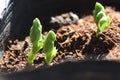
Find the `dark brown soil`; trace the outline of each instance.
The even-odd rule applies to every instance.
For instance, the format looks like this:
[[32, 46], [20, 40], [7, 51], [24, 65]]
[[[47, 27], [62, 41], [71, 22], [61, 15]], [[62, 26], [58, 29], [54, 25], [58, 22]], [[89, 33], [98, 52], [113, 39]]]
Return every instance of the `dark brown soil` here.
[[[114, 10], [108, 7], [107, 9], [106, 7], [106, 13], [111, 17], [112, 21], [112, 22], [108, 29], [101, 33], [100, 34], [98, 38], [95, 35], [95, 33], [97, 29], [97, 27], [95, 23], [92, 15], [87, 15], [82, 18], [79, 19], [77, 24], [72, 24], [65, 26], [61, 26], [57, 29], [53, 30], [55, 31], [57, 36], [57, 40], [55, 44], [58, 50], [57, 56], [54, 59], [52, 63], [54, 64], [58, 64], [70, 61], [74, 61], [91, 60], [114, 60], [119, 62], [120, 60], [120, 12]], [[27, 59], [27, 55], [29, 52], [32, 45], [29, 37], [25, 37], [27, 38], [23, 41], [16, 40], [14, 41], [9, 40], [8, 42], [7, 49], [5, 52], [5, 54], [2, 61], [1, 60], [0, 67], [1, 71], [13, 72], [17, 71], [21, 71], [27, 67], [28, 65], [26, 59]], [[35, 68], [39, 67], [43, 67], [46, 65], [44, 61], [45, 54], [43, 52], [39, 52], [36, 56], [34, 63], [32, 66]], [[45, 35], [48, 32], [44, 32]]]

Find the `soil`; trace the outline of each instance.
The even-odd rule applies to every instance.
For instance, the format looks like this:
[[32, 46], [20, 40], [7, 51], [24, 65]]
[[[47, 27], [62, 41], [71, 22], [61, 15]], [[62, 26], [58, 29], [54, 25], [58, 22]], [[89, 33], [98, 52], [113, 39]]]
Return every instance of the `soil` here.
[[[112, 61], [114, 60], [118, 62], [120, 61], [120, 16], [120, 12], [113, 9], [109, 7], [107, 7], [106, 10], [107, 15], [109, 15], [112, 21], [111, 24], [108, 29], [107, 29], [103, 32], [100, 33], [98, 37], [96, 37], [96, 33], [97, 27], [94, 21], [92, 14], [91, 15], [87, 15], [82, 17], [78, 20], [77, 19], [79, 18], [75, 16], [77, 21], [77, 23], [63, 24], [57, 23], [60, 24], [61, 25], [54, 25], [53, 28], [57, 36], [57, 41], [56, 39], [55, 45], [58, 50], [57, 56], [53, 59], [52, 64], [54, 65], [71, 61], [73, 62], [75, 61], [98, 60], [96, 61], [104, 60], [108, 60]], [[34, 62], [34, 64], [30, 66], [30, 65], [27, 64], [27, 57], [32, 45], [30, 41], [30, 40], [29, 36], [27, 36], [24, 41], [20, 41], [16, 39], [17, 40], [11, 41], [13, 40], [8, 40], [5, 53], [2, 60], [0, 64], [0, 70], [4, 72], [8, 72], [10, 73], [12, 72], [23, 71], [29, 68], [30, 70], [32, 66], [32, 68], [45, 67], [46, 65], [44, 61], [45, 53], [40, 51], [39, 52], [36, 56]], [[47, 32], [43, 32], [43, 33], [45, 36]], [[57, 22], [51, 21], [54, 22], [53, 24]]]

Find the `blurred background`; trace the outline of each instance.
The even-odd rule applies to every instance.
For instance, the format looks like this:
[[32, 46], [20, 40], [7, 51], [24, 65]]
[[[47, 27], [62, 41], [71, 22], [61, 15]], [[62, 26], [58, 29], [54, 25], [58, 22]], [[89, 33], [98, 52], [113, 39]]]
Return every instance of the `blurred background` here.
[[5, 9], [6, 9], [8, 4], [10, 0], [0, 0], [0, 18], [2, 18], [4, 8]]

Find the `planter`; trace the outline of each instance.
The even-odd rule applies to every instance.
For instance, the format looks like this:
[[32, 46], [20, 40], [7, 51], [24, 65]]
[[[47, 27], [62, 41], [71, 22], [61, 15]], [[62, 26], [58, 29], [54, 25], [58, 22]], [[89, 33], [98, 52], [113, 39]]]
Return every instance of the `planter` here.
[[[1, 52], [4, 56], [1, 63], [2, 63], [1, 67], [1, 73], [0, 78], [3, 80], [28, 80], [26, 79], [33, 80], [33, 79], [38, 80], [40, 79], [45, 80], [51, 79], [58, 80], [68, 80], [66, 79], [73, 80], [90, 80], [88, 79], [97, 80], [107, 80], [105, 79], [111, 80], [115, 80], [113, 79], [119, 80], [119, 73], [120, 75], [119, 69], [120, 65], [119, 61], [120, 61], [119, 57], [120, 45], [120, 39], [119, 16], [120, 12], [118, 12], [108, 7], [106, 9], [106, 13], [112, 18], [112, 22], [109, 29], [100, 34], [99, 38], [95, 38], [95, 33], [97, 28], [94, 22], [92, 15], [91, 15], [94, 8], [94, 7], [96, 0], [93, 0], [88, 2], [88, 0], [76, 0], [78, 1], [70, 0], [53, 0], [49, 1], [47, 0], [41, 1], [23, 0], [19, 1], [15, 0], [11, 0], [7, 10], [5, 11], [3, 19], [0, 26], [1, 26], [0, 30], [1, 34], [2, 37], [0, 37], [1, 45], [0, 43], [1, 48]], [[46, 33], [53, 28], [57, 36], [57, 40], [55, 44], [58, 50], [58, 55], [54, 58], [53, 62], [53, 66], [49, 66], [45, 64], [44, 59], [44, 53], [40, 52], [39, 53], [34, 61], [34, 65], [33, 66], [27, 65], [26, 59], [31, 45], [29, 37], [25, 37], [29, 35], [29, 31], [32, 24], [32, 20], [36, 17], [38, 17], [41, 21], [42, 26], [43, 24], [43, 34], [46, 35]], [[114, 7], [119, 11], [120, 10], [119, 5], [119, 1], [117, 0], [108, 0], [104, 1], [100, 0], [97, 0], [105, 6], [109, 6]], [[51, 20], [51, 17], [55, 16], [59, 15], [61, 16], [55, 17], [54, 18], [54, 20]], [[63, 17], [63, 15], [68, 15], [65, 19]], [[66, 21], [68, 17], [71, 21]], [[80, 19], [78, 19], [77, 15], [78, 15]], [[63, 19], [62, 19], [58, 17], [62, 17]], [[69, 12], [73, 12], [74, 13], [69, 13]]]
[[82, 61], [84, 62], [70, 62], [54, 66], [47, 68], [37, 69], [32, 71], [28, 71], [22, 72], [11, 74], [5, 75], [1, 75], [2, 80], [27, 80], [25, 79], [34, 80], [32, 79], [38, 80], [42, 79], [45, 80], [52, 79], [57, 80], [55, 79], [60, 80], [67, 80], [65, 79], [74, 80], [81, 80], [79, 79], [86, 80], [90, 80], [88, 79], [97, 80], [95, 79], [102, 80], [100, 79], [105, 80], [114, 80], [114, 79], [118, 80], [120, 79], [119, 75], [120, 73], [120, 69], [119, 71], [120, 64], [115, 62], [103, 61], [84, 61], [86, 62]]

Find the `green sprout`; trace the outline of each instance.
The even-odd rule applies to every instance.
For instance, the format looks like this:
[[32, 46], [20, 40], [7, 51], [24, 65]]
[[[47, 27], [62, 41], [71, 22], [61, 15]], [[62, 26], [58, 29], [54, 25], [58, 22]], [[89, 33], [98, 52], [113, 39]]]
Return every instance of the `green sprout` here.
[[97, 24], [98, 28], [96, 34], [97, 38], [99, 34], [99, 33], [104, 31], [104, 30], [108, 28], [111, 22], [111, 20], [109, 16], [106, 16], [104, 6], [103, 8], [102, 4], [101, 4], [97, 2], [96, 2], [94, 11], [93, 12], [94, 19], [96, 24]]
[[54, 43], [56, 39], [56, 36], [54, 32], [53, 31], [49, 31], [44, 42], [44, 44], [43, 49], [46, 54], [45, 61], [48, 65], [56, 55], [57, 51], [56, 47], [54, 47]]
[[30, 38], [33, 45], [31, 50], [28, 56], [28, 62], [29, 64], [33, 64], [34, 58], [34, 57], [37, 53], [39, 50], [43, 48], [42, 34], [42, 24], [41, 26], [40, 22], [38, 18], [36, 18], [33, 20], [33, 24], [30, 30]]
[[45, 58], [45, 62], [48, 64], [50, 64], [50, 63], [52, 60], [56, 55], [57, 51], [56, 47], [54, 47], [54, 43], [56, 39], [56, 36], [54, 32], [53, 31], [49, 31], [49, 32], [46, 37], [44, 41], [42, 35], [42, 24], [41, 26], [40, 22], [38, 18], [36, 18], [33, 20], [33, 24], [30, 30], [30, 39], [32, 43], [33, 46], [32, 47], [29, 54], [28, 55], [28, 59], [27, 57], [28, 64], [33, 64], [35, 55], [37, 54], [39, 50], [43, 49], [46, 54]]

